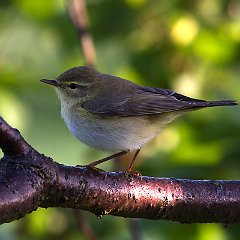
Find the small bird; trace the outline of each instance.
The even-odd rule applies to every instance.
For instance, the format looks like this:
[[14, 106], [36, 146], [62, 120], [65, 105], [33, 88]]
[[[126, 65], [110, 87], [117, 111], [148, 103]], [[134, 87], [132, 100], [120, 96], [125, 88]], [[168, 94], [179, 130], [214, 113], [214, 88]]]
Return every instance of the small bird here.
[[54, 80], [41, 79], [41, 81], [56, 87], [56, 91], [61, 103], [61, 114], [71, 133], [77, 137], [82, 142], [96, 149], [103, 151], [110, 151], [116, 153], [87, 165], [93, 167], [112, 158], [123, 155], [131, 151], [135, 151], [135, 154], [126, 171], [130, 172], [134, 161], [142, 146], [159, 134], [166, 125], [171, 122], [177, 117], [187, 112], [208, 107], [237, 105], [237, 102], [233, 100], [213, 101], [207, 101], [191, 98], [167, 89], [141, 86], [130, 81], [118, 77], [100, 73], [91, 67], [85, 66], [79, 66], [67, 70]]

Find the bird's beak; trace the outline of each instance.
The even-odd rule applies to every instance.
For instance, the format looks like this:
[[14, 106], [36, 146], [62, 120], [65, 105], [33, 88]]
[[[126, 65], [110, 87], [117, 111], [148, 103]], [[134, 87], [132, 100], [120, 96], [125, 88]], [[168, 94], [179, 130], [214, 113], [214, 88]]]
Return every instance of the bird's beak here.
[[44, 83], [49, 84], [53, 86], [57, 86], [55, 87], [59, 86], [59, 85], [56, 80], [52, 80], [43, 79], [39, 80]]

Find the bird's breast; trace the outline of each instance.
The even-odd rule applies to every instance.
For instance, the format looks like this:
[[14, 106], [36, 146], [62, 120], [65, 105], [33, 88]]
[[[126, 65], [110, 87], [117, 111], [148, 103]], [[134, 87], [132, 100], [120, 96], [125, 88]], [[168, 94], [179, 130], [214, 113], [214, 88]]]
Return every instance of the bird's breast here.
[[154, 137], [155, 135], [159, 133], [161, 129], [155, 127], [151, 123], [147, 117], [127, 117], [105, 118], [98, 117], [91, 114], [87, 112], [83, 109], [77, 112], [69, 110], [62, 108], [61, 112], [62, 116], [68, 127], [71, 133], [77, 137], [80, 141], [86, 144], [99, 150], [108, 151], [112, 151], [133, 150], [139, 148]]

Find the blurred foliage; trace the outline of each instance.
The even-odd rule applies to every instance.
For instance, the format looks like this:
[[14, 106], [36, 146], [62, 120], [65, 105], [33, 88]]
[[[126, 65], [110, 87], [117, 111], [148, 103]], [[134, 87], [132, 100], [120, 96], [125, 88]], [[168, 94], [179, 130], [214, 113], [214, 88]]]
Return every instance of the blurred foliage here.
[[[240, 101], [240, 67], [240, 2], [236, 0], [198, 0], [194, 1], [118, 0], [88, 0], [87, 5], [91, 26], [91, 30], [98, 55], [97, 69], [103, 72], [127, 78], [140, 84], [173, 89], [179, 92], [196, 98], [215, 99], [235, 99]], [[66, 11], [66, 2], [62, 0], [43, 1], [39, 0], [5, 0], [0, 2], [0, 114], [11, 124], [20, 130], [27, 141], [40, 152], [52, 157], [57, 161], [68, 165], [85, 164], [106, 155], [81, 144], [69, 133], [60, 116], [60, 106], [53, 89], [40, 83], [41, 78], [54, 78], [70, 67], [85, 64], [78, 38]], [[188, 114], [180, 118], [149, 144], [143, 148], [135, 167], [145, 175], [171, 177], [178, 177], [198, 179], [239, 179], [240, 157], [240, 107], [208, 109]], [[0, 239], [85, 239], [83, 233], [79, 230], [71, 210], [65, 209], [40, 209], [22, 219], [0, 227]], [[198, 224], [184, 225], [177, 223], [161, 221], [140, 220], [139, 224], [144, 239], [166, 239], [224, 240], [237, 239], [240, 233], [239, 225], [224, 226], [217, 224]], [[98, 239], [131, 239], [127, 219], [105, 216], [99, 221], [94, 215], [86, 213], [85, 215]], [[112, 162], [102, 166], [110, 171]]]

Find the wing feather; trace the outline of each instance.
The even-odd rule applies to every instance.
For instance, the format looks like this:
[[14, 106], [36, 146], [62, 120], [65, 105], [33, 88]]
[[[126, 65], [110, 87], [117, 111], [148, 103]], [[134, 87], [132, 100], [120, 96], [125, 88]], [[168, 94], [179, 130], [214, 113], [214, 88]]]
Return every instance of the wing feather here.
[[158, 114], [195, 108], [206, 107], [207, 101], [190, 98], [167, 89], [154, 88], [148, 87], [143, 87], [139, 86], [133, 93], [120, 94], [117, 96], [111, 95], [111, 101], [106, 97], [96, 97], [93, 99], [87, 101], [81, 106], [86, 110], [93, 114], [104, 117], [131, 116], [140, 116]]

